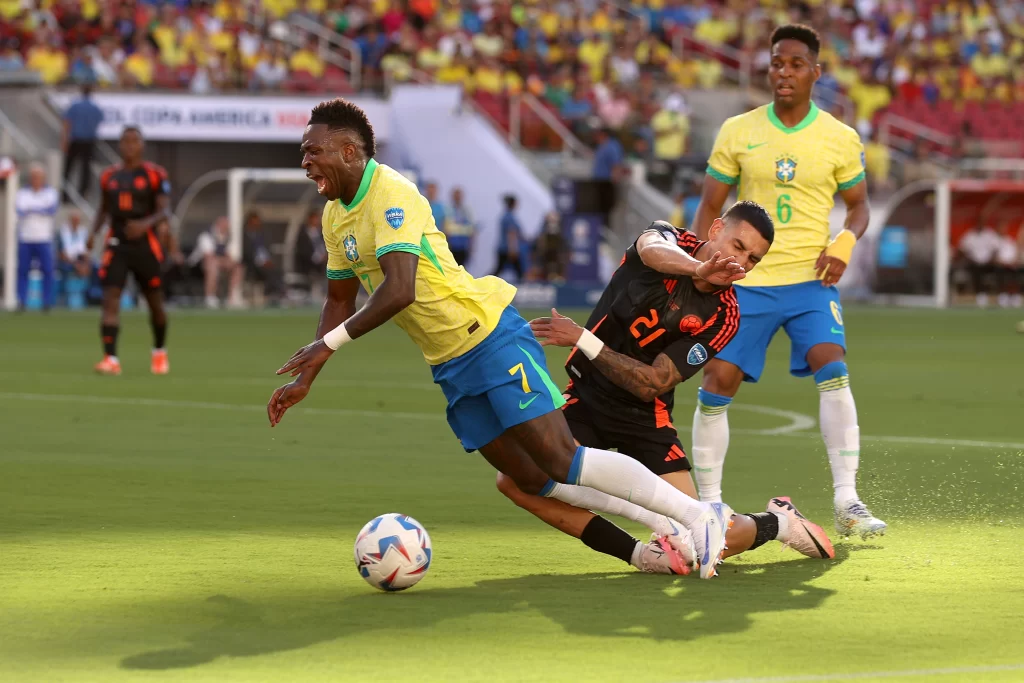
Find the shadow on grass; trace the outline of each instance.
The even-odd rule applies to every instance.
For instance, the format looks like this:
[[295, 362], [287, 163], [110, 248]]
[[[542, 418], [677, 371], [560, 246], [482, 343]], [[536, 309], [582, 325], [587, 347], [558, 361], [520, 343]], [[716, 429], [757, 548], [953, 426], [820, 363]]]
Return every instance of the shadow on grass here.
[[376, 630], [436, 629], [442, 621], [481, 614], [500, 614], [526, 611], [539, 612], [573, 635], [646, 638], [663, 641], [687, 642], [706, 636], [743, 632], [750, 627], [755, 613], [816, 609], [836, 591], [811, 584], [861, 548], [840, 546], [835, 560], [828, 562], [809, 560], [755, 564], [725, 564], [720, 578], [706, 582], [692, 577], [660, 577], [631, 572], [570, 575], [537, 575], [482, 581], [470, 587], [431, 590], [425, 586], [400, 595], [371, 592], [332, 603], [326, 595], [280, 597], [254, 604], [222, 595], [211, 596], [196, 617], [218, 623], [191, 635], [183, 647], [140, 653], [121, 660], [120, 667], [133, 670], [158, 670], [194, 667], [225, 657], [249, 657], [293, 650]]

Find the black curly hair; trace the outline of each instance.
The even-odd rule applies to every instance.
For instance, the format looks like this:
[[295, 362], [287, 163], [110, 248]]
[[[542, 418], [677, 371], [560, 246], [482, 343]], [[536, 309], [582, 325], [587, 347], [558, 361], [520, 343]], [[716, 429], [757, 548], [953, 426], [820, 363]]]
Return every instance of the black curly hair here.
[[821, 40], [820, 36], [816, 30], [809, 26], [800, 24], [792, 24], [779, 27], [772, 33], [771, 40], [771, 47], [783, 40], [796, 40], [806, 45], [816, 59], [821, 49]]
[[376, 155], [375, 137], [373, 129], [364, 111], [354, 103], [339, 97], [334, 99], [321, 102], [313, 108], [308, 123], [310, 125], [322, 124], [327, 125], [329, 130], [349, 130], [358, 134], [362, 141], [365, 154], [368, 158], [372, 158]]

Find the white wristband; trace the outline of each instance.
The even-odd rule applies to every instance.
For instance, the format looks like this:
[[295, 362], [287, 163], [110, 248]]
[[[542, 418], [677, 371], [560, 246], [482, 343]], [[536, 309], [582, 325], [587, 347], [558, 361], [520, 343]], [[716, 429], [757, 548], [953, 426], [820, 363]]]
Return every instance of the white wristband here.
[[578, 349], [582, 351], [587, 358], [591, 360], [595, 359], [600, 353], [606, 344], [588, 330], [584, 329], [576, 345]]
[[346, 328], [344, 323], [325, 334], [322, 339], [326, 346], [333, 351], [337, 350], [340, 346], [352, 340]]

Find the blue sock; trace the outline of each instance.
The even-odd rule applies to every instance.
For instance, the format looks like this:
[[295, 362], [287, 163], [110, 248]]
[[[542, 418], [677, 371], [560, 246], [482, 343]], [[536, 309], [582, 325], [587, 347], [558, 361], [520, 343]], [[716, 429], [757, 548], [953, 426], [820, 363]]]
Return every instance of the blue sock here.
[[712, 415], [724, 413], [732, 401], [732, 397], [723, 396], [707, 391], [702, 388], [698, 388], [698, 407], [701, 413], [705, 415]]
[[567, 481], [568, 484], [579, 485], [579, 479], [581, 474], [583, 463], [585, 448], [586, 447], [580, 446], [576, 449], [568, 474]]
[[819, 391], [830, 391], [840, 389], [849, 386], [848, 368], [844, 361], [835, 361], [824, 366], [813, 375]]

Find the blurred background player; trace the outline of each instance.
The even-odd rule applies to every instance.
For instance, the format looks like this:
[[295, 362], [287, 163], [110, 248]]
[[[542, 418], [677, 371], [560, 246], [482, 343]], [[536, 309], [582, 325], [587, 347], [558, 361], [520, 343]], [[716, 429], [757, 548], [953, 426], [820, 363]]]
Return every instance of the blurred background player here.
[[[813, 29], [800, 25], [781, 26], [772, 34], [769, 76], [774, 102], [727, 120], [715, 140], [693, 229], [703, 239], [735, 185], [740, 199], [753, 200], [775, 212], [776, 242], [758, 270], [735, 289], [743, 317], [737, 336], [723, 352], [706, 366], [693, 423], [693, 457], [702, 500], [721, 500], [722, 471], [729, 440], [727, 409], [742, 381], [756, 382], [761, 375], [769, 342], [781, 326], [792, 342], [790, 372], [797, 377], [813, 375], [819, 389], [820, 424], [833, 475], [836, 529], [843, 535], [883, 533], [887, 525], [872, 515], [856, 493], [860, 446], [857, 414], [845, 361], [845, 332], [836, 285], [849, 262], [856, 243], [868, 227], [869, 216], [862, 145], [858, 133], [812, 103], [812, 89], [821, 72], [817, 61], [821, 41]], [[829, 217], [837, 190], [847, 206], [845, 229], [829, 243]]]
[[[652, 223], [629, 249], [584, 329], [553, 310], [553, 317], [534, 320], [530, 325], [542, 344], [575, 347], [586, 334], [597, 338], [605, 344], [593, 359], [575, 348], [565, 364], [570, 380], [563, 411], [576, 440], [584, 446], [614, 448], [638, 461], [686, 494], [696, 496], [688, 459], [671, 420], [675, 386], [696, 374], [736, 334], [740, 315], [731, 283], [745, 276], [767, 253], [775, 232], [770, 217], [763, 208], [751, 202], [739, 202], [713, 223], [708, 243], [663, 222]], [[691, 558], [674, 522], [627, 502], [583, 495], [574, 506], [522, 493], [508, 477], [498, 474], [498, 489], [515, 503], [555, 527], [582, 540], [589, 547], [621, 559], [645, 571], [660, 573], [675, 549], [688, 563]], [[734, 524], [727, 534], [728, 557], [776, 540], [787, 543], [809, 557], [832, 558], [832, 546], [823, 529], [805, 519], [787, 498], [772, 498], [765, 513], [732, 516]], [[620, 515], [647, 525], [654, 533], [651, 544], [642, 544], [620, 528], [587, 511], [591, 509]], [[733, 259], [743, 269], [727, 279], [701, 277], [718, 258]], [[696, 275], [688, 275], [697, 262]]]
[[100, 179], [102, 197], [88, 245], [90, 249], [109, 218], [110, 229], [106, 242], [99, 273], [103, 288], [101, 329], [104, 357], [94, 368], [99, 374], [116, 375], [121, 374], [121, 364], [117, 356], [121, 296], [129, 271], [133, 275], [148, 304], [154, 343], [151, 356], [151, 371], [155, 374], [166, 374], [170, 369], [165, 347], [167, 323], [161, 279], [164, 254], [161, 236], [166, 234], [173, 257], [180, 261], [175, 239], [168, 231], [170, 183], [163, 168], [143, 160], [144, 144], [142, 133], [138, 128], [130, 126], [124, 129], [120, 137], [119, 152], [122, 162], [105, 170]]
[[[363, 109], [340, 98], [316, 105], [302, 139], [302, 168], [328, 201], [322, 218], [328, 254], [329, 289], [314, 342], [298, 350], [277, 372], [297, 378], [273, 392], [267, 407], [271, 427], [277, 425], [287, 410], [305, 398], [316, 375], [337, 349], [393, 319], [421, 350], [447, 400], [447, 421], [467, 452], [478, 450], [494, 468], [512, 478], [521, 490], [560, 499], [576, 497], [574, 490], [583, 485], [681, 521], [692, 532], [702, 578], [711, 578], [723, 552], [732, 509], [721, 503], [702, 503], [677, 490], [627, 455], [577, 446], [560, 409], [565, 402], [547, 373], [544, 353], [527, 324], [510, 305], [516, 289], [496, 277], [474, 278], [456, 264], [442, 234], [434, 224], [428, 200], [400, 173], [375, 161], [375, 135]], [[733, 260], [726, 259], [705, 268], [705, 278], [741, 270]], [[355, 304], [360, 282], [371, 296], [357, 312]]]

